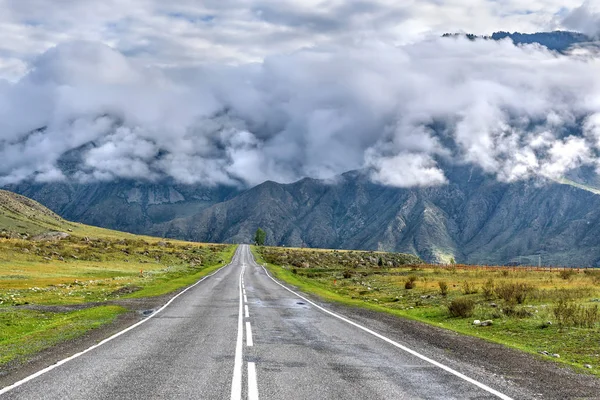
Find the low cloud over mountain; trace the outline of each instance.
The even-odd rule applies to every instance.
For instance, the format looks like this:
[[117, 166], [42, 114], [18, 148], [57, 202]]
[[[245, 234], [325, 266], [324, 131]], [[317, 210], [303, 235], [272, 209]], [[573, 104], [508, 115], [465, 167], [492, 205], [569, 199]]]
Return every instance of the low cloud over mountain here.
[[511, 41], [469, 40], [461, 38], [437, 38], [399, 47], [381, 43], [321, 46], [266, 58], [263, 62], [236, 66], [214, 65], [190, 68], [147, 68], [106, 45], [92, 42], [72, 42], [52, 48], [35, 59], [28, 74], [16, 82], [0, 81], [0, 185], [31, 179], [42, 182], [65, 179], [65, 173], [79, 181], [104, 181], [119, 178], [158, 180], [167, 177], [181, 183], [253, 185], [269, 179], [287, 183], [303, 176], [327, 178], [352, 169], [368, 169], [374, 182], [399, 187], [443, 185], [448, 180], [439, 163], [474, 164], [498, 180], [512, 182], [537, 176], [555, 178], [583, 165], [598, 167], [600, 146], [600, 60], [591, 56], [558, 54], [536, 44], [516, 46]]

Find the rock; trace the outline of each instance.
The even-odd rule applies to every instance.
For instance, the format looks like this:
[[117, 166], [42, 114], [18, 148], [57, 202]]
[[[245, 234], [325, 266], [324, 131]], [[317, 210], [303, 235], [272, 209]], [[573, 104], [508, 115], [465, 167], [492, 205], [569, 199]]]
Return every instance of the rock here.
[[157, 245], [160, 247], [166, 247], [167, 245], [167, 243], [163, 241], [159, 241], [158, 243], [157, 241]]
[[544, 355], [549, 356], [549, 353], [546, 351], [540, 351], [540, 354]]
[[585, 363], [584, 368], [591, 369], [592, 369], [592, 366], [590, 364], [586, 364]]
[[495, 308], [496, 308], [499, 306], [495, 303], [490, 303], [490, 307]]
[[491, 320], [486, 320], [482, 322], [481, 321], [481, 326], [489, 326], [493, 325], [493, 321]]
[[560, 358], [560, 355], [556, 353], [555, 353], [551, 355], [553, 356], [552, 357], [556, 358]]
[[482, 324], [480, 320], [474, 320], [473, 323], [474, 324], [472, 325], [479, 326]]
[[546, 321], [546, 323], [544, 323], [548, 326], [551, 326], [552, 324], [552, 322], [550, 321]]
[[37, 241], [55, 241], [65, 239], [71, 236], [67, 233], [63, 232], [47, 232], [42, 234], [32, 237], [32, 240]]

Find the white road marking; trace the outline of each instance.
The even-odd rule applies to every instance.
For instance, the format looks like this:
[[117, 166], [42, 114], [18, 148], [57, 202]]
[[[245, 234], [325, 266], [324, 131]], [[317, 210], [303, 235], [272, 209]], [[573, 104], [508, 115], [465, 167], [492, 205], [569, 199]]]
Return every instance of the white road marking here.
[[252, 334], [251, 325], [249, 321], [247, 321], [246, 324], [246, 342], [248, 347], [252, 347], [253, 345], [253, 341]]
[[249, 312], [248, 305], [245, 305], [245, 317], [248, 318], [249, 318]]
[[286, 287], [286, 286], [280, 283], [271, 276], [264, 266], [262, 267], [267, 276], [277, 284], [293, 294], [311, 304], [320, 310], [332, 316], [358, 328], [402, 350], [450, 373], [504, 400], [513, 400], [512, 398], [488, 386], [465, 375], [447, 366], [425, 356], [378, 333], [370, 329], [356, 323], [342, 316], [328, 310], [320, 306], [303, 296]]
[[213, 276], [227, 267], [237, 262], [235, 256], [230, 263], [220, 268], [216, 271], [206, 276], [174, 296], [163, 306], [155, 312], [143, 320], [119, 332], [84, 350], [71, 356], [61, 360], [52, 365], [45, 368], [9, 386], [5, 387], [0, 390], [0, 395], [8, 392], [50, 371], [99, 347], [145, 323], [161, 312], [167, 307], [176, 299], [208, 278]]
[[248, 301], [247, 300], [247, 296], [245, 295], [243, 295], [244, 302], [247, 303]]
[[234, 367], [231, 390], [231, 400], [240, 400], [242, 393], [242, 366], [243, 362], [242, 360], [243, 344], [242, 346], [243, 338], [243, 322], [242, 311], [243, 307], [242, 300], [242, 292], [241, 283], [245, 267], [245, 263], [240, 273], [239, 290], [239, 303], [238, 326], [238, 332], [236, 344]]
[[259, 397], [258, 394], [257, 380], [255, 362], [248, 362], [248, 400], [258, 400]]
[[246, 295], [246, 291], [247, 290], [243, 289], [243, 294]]

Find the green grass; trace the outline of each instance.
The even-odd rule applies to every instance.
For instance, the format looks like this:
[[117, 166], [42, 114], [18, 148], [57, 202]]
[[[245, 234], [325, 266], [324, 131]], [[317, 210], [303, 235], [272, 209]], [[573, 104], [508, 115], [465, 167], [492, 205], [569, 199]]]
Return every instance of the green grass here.
[[29, 310], [0, 310], [0, 366], [12, 362], [23, 362], [31, 355], [63, 341], [75, 338], [104, 324], [112, 322], [120, 314], [127, 311], [123, 308], [116, 306], [101, 306], [82, 310], [64, 313], [44, 312]]
[[[559, 326], [553, 311], [560, 301], [589, 308], [600, 305], [600, 271], [593, 273], [562, 274], [558, 272], [489, 269], [483, 268], [460, 269], [410, 263], [386, 267], [363, 261], [375, 254], [370, 252], [355, 252], [351, 254], [332, 251], [325, 252], [277, 248], [253, 247], [253, 251], [258, 261], [265, 264], [275, 277], [297, 287], [301, 291], [317, 295], [325, 300], [352, 306], [365, 308], [419, 321], [498, 343], [572, 366], [580, 372], [592, 373], [600, 376], [600, 324], [596, 322], [593, 327]], [[482, 288], [490, 278], [498, 286], [517, 284], [527, 285], [529, 291], [522, 305], [513, 300], [505, 301], [494, 292], [486, 298]], [[467, 318], [451, 317], [447, 305], [455, 298], [471, 298], [476, 304], [473, 315]], [[472, 325], [475, 319], [483, 320], [492, 319], [494, 325], [484, 327]], [[405, 283], [410, 276], [416, 277], [416, 288], [405, 290]], [[438, 284], [441, 280], [448, 285], [448, 296], [441, 296]], [[559, 359], [539, 355], [541, 351], [560, 355]], [[466, 294], [465, 281], [478, 293]], [[306, 268], [298, 267], [304, 263], [311, 264]], [[592, 365], [593, 369], [582, 368], [586, 364]], [[399, 256], [391, 255], [387, 258], [394, 258]]]

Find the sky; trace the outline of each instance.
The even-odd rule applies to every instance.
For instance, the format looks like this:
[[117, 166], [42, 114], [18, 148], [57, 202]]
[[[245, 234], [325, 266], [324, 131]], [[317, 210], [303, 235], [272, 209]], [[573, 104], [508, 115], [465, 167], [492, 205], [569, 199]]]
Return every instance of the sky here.
[[[547, 0], [425, 0], [413, 1], [369, 0], [360, 1], [270, 0], [199, 1], [187, 0], [0, 0], [0, 185], [32, 180], [43, 182], [67, 180], [90, 181], [120, 179], [155, 180], [170, 178], [182, 183], [211, 185], [232, 184], [251, 186], [268, 179], [287, 183], [303, 177], [329, 178], [352, 169], [368, 169], [374, 182], [401, 187], [444, 185], [448, 180], [438, 163], [441, 159], [476, 165], [497, 179], [508, 182], [538, 176], [556, 178], [584, 165], [600, 168], [600, 92], [599, 61], [594, 53], [556, 54], [536, 45], [514, 46], [512, 42], [439, 38], [445, 32], [488, 34], [498, 30], [526, 32], [572, 30], [596, 37], [600, 31], [600, 3]], [[65, 160], [76, 166], [66, 171]]]

